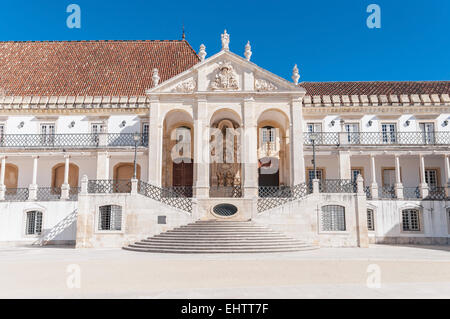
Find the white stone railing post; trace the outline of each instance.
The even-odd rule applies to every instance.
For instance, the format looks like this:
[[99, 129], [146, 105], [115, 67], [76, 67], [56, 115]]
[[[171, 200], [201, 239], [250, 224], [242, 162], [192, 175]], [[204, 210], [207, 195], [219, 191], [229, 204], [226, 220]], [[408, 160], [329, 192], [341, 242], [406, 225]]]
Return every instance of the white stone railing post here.
[[5, 199], [6, 186], [2, 184], [0, 184], [0, 201], [4, 201]]
[[88, 179], [87, 175], [83, 175], [82, 179], [81, 180], [81, 187], [80, 194], [83, 195], [87, 195], [88, 193]]
[[137, 195], [138, 191], [138, 180], [136, 179], [131, 179], [131, 194], [133, 195]]
[[361, 174], [359, 174], [356, 180], [357, 186], [357, 194], [360, 195], [365, 195], [364, 188], [364, 180]]
[[320, 193], [320, 189], [319, 184], [320, 180], [318, 179], [313, 179], [312, 183], [313, 187], [313, 194], [318, 194]]

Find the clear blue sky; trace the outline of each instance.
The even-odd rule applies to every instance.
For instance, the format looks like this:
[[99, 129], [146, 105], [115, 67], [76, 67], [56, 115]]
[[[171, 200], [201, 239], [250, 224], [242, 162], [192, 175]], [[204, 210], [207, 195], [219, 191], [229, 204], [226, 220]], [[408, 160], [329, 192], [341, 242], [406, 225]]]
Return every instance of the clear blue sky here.
[[[450, 80], [450, 0], [374, 0], [308, 1], [300, 0], [291, 1], [277, 0], [238, 1], [232, 0], [223, 1], [203, 0], [188, 1], [112, 0], [23, 0], [3, 1], [0, 12], [0, 40], [84, 40], [113, 39], [180, 39], [183, 23], [186, 29], [186, 38], [196, 51], [201, 43], [205, 44], [209, 57], [220, 49], [220, 35], [226, 27], [231, 36], [230, 50], [242, 56], [247, 39], [251, 41], [253, 54], [251, 61], [283, 77], [290, 78], [292, 67], [296, 62], [299, 66], [302, 81], [359, 81], [382, 80]], [[366, 8], [371, 2], [381, 6], [381, 29], [369, 29], [366, 25]], [[73, 2], [81, 7], [81, 29], [69, 29], [66, 25], [66, 7]]]

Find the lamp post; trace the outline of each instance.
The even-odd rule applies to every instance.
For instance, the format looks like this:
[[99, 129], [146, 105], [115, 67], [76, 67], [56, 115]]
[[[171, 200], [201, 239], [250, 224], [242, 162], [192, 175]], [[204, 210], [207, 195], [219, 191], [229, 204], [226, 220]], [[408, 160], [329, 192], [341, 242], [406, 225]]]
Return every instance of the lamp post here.
[[137, 146], [138, 142], [140, 139], [140, 134], [136, 132], [135, 134], [134, 132], [133, 138], [135, 146], [134, 159], [134, 166], [133, 179], [136, 179], [137, 177]]
[[313, 161], [312, 159], [313, 165], [313, 180], [317, 178], [316, 167], [316, 160], [315, 149], [315, 145], [316, 137], [317, 139], [316, 133], [313, 132], [310, 137], [311, 143], [312, 141], [313, 153]]

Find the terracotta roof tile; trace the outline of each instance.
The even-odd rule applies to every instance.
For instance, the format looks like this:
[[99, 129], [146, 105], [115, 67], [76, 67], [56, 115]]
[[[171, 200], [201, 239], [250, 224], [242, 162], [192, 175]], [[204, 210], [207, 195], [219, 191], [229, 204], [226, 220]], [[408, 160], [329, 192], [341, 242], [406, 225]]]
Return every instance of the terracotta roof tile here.
[[450, 81], [378, 81], [373, 82], [303, 82], [298, 84], [307, 90], [307, 95], [360, 95], [400, 95], [404, 94], [408, 95], [415, 94], [450, 94]]
[[152, 87], [152, 69], [157, 67], [162, 82], [188, 69], [200, 61], [196, 54], [187, 41], [149, 41], [87, 41], [23, 42], [0, 42], [0, 87], [6, 95], [27, 96], [35, 95], [46, 96], [75, 96], [80, 95], [99, 96], [103, 95], [112, 96], [136, 96], [145, 95], [145, 90]]

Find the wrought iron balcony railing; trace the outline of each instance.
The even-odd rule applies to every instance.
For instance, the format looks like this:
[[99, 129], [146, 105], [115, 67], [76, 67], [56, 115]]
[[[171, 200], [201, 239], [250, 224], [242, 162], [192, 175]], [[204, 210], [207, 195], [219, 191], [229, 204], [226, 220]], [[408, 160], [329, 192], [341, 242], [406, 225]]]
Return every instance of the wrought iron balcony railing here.
[[259, 197], [257, 202], [257, 206], [258, 212], [262, 212], [282, 205], [297, 199], [301, 199], [312, 192], [312, 186], [306, 183], [302, 183], [292, 187], [288, 186], [260, 186], [258, 192]]
[[357, 189], [357, 187], [356, 182], [352, 180], [340, 179], [326, 179], [324, 180], [320, 180], [319, 185], [319, 189], [321, 193], [356, 193]]
[[450, 145], [450, 132], [319, 132], [315, 133], [304, 133], [304, 145], [312, 145], [313, 141], [310, 137], [315, 136], [314, 145], [319, 146], [363, 145]]
[[383, 186], [378, 188], [378, 197], [381, 199], [396, 199], [395, 188], [392, 186]]
[[421, 198], [421, 194], [419, 188], [420, 187], [404, 187], [403, 190], [403, 198], [406, 199], [419, 199]]
[[5, 200], [8, 201], [18, 201], [22, 202], [23, 201], [27, 201], [29, 197], [29, 189], [27, 188], [7, 188], [5, 192]]
[[[40, 148], [44, 149], [55, 148], [78, 148], [82, 149], [89, 148], [109, 148], [134, 147], [135, 143], [134, 139], [135, 133], [99, 133], [95, 134], [89, 133], [77, 133], [73, 134], [3, 134], [0, 139], [0, 148]], [[145, 134], [139, 134], [140, 138], [137, 142], [137, 147], [148, 147], [148, 136]]]
[[236, 185], [234, 186], [212, 186], [210, 187], [209, 196], [215, 198], [238, 198], [242, 197], [242, 189], [240, 185]]

